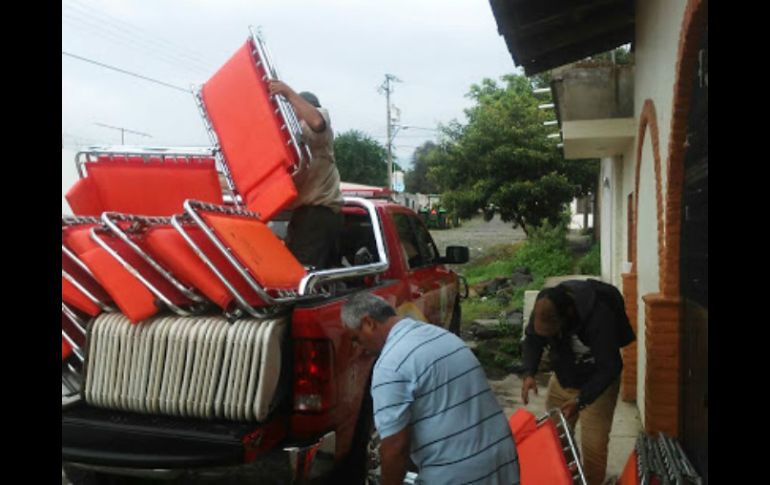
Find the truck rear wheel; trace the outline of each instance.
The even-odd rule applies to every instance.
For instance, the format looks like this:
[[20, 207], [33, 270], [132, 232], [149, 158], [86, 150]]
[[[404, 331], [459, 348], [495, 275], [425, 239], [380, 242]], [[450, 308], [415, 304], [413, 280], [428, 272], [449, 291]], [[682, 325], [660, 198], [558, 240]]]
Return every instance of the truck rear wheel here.
[[361, 485], [376, 485], [380, 484], [379, 467], [379, 436], [374, 425], [373, 413], [371, 397], [366, 394], [362, 403], [358, 422], [348, 455], [340, 464], [327, 482], [328, 484]]

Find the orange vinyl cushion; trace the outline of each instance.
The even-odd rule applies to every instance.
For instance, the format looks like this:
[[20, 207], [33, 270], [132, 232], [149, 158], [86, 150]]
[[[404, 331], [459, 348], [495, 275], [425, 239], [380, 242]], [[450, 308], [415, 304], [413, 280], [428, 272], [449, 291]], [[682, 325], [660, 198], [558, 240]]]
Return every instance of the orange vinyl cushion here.
[[100, 247], [90, 248], [79, 256], [92, 272], [99, 283], [108, 293], [118, 307], [133, 323], [137, 323], [157, 313], [159, 309], [155, 304], [155, 297], [139, 280], [132, 275], [115, 259]]
[[103, 211], [104, 205], [100, 198], [97, 190], [93, 183], [93, 179], [88, 177], [79, 180], [69, 189], [65, 196], [69, 206], [75, 215], [92, 216], [99, 216]]
[[88, 176], [78, 181], [66, 195], [69, 204], [75, 215], [98, 215], [105, 211], [112, 211], [153, 216], [166, 216], [181, 212], [183, 203], [187, 198], [213, 203], [222, 203], [222, 193], [218, 175], [213, 158], [194, 162], [156, 161], [146, 161], [134, 158], [127, 160], [120, 156], [112, 159], [86, 163]]
[[260, 213], [260, 219], [266, 222], [284, 207], [296, 198], [296, 190], [287, 169], [298, 161], [298, 155], [292, 146], [288, 144], [290, 137], [287, 130], [282, 130], [283, 121], [276, 112], [277, 104], [270, 98], [266, 81], [262, 79], [265, 74], [264, 67], [257, 65], [251, 53], [252, 44], [249, 39], [202, 87], [202, 97], [209, 118], [216, 133], [236, 187], [247, 203], [249, 210]]
[[638, 485], [640, 482], [637, 469], [637, 455], [635, 450], [633, 450], [630, 455], [628, 460], [618, 481], [618, 485]]
[[[62, 270], [67, 272], [81, 286], [98, 300], [106, 304], [112, 301], [110, 297], [92, 276], [82, 269], [77, 263], [64, 253], [62, 253]], [[90, 315], [95, 316], [100, 310], [95, 313], [91, 313], [94, 307], [99, 308], [94, 302], [74, 286], [70, 282], [66, 283], [77, 292], [77, 296], [68, 286], [67, 290], [67, 298], [72, 298], [71, 303], [77, 306], [75, 302], [79, 298], [86, 298], [89, 303], [87, 308], [78, 306], [78, 308]], [[65, 299], [65, 290], [63, 282], [62, 298]]]
[[[552, 421], [548, 419], [539, 425], [536, 430], [530, 432], [520, 441], [516, 440], [517, 450], [519, 458], [521, 485], [572, 485], [573, 481], [565, 458], [556, 428]], [[516, 413], [530, 413], [521, 407], [509, 420], [509, 426], [512, 419], [518, 430], [521, 422], [525, 422], [524, 430], [531, 430], [531, 426], [527, 424], [528, 419], [514, 418]]]
[[[224, 310], [228, 308], [234, 298], [226, 287], [213, 272], [195, 253], [180, 234], [171, 226], [157, 226], [147, 230], [145, 237], [145, 242], [150, 253], [162, 264], [171, 271], [174, 276], [197, 289], [207, 298]], [[190, 235], [200, 247], [204, 243], [202, 230], [192, 227], [186, 227], [188, 234], [197, 232], [199, 235]], [[212, 245], [206, 253], [210, 259], [212, 254], [216, 250]]]
[[522, 407], [516, 410], [509, 419], [509, 426], [514, 436], [515, 442], [517, 445], [528, 436], [537, 430], [536, 416]]
[[63, 361], [72, 354], [72, 349], [68, 342], [62, 336], [62, 361]]
[[301, 279], [307, 274], [304, 268], [279, 238], [263, 222], [250, 218], [211, 213], [205, 213], [201, 215], [225, 244], [249, 270], [251, 274], [264, 288], [273, 289], [297, 289]]
[[101, 312], [101, 308], [90, 299], [68, 280], [62, 277], [62, 301], [78, 309], [91, 316], [96, 316]]

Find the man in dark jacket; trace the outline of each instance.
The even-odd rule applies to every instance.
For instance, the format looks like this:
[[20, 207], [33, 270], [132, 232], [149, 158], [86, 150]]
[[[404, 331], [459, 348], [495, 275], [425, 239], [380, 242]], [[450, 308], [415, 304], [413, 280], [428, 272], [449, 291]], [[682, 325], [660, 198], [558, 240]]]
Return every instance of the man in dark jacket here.
[[548, 348], [554, 373], [549, 382], [546, 400], [547, 409], [560, 408], [573, 428], [579, 418], [581, 422], [583, 464], [588, 485], [600, 485], [605, 477], [609, 436], [619, 389], [622, 361], [619, 349], [632, 342], [635, 336], [625, 313], [622, 295], [612, 286], [595, 280], [565, 282], [555, 287], [542, 290], [538, 295], [523, 344], [524, 381], [522, 387], [522, 401], [527, 404], [530, 390], [538, 391], [534, 380], [544, 348]]

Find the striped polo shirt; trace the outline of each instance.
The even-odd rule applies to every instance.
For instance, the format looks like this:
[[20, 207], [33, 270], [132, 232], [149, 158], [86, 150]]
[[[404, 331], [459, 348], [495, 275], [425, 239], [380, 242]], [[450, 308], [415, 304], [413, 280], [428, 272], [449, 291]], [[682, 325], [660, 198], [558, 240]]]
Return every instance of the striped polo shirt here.
[[437, 326], [404, 317], [391, 330], [373, 371], [371, 392], [373, 397], [375, 426], [383, 439], [402, 430], [406, 426], [411, 426], [411, 458], [418, 468], [420, 483], [441, 485], [448, 484], [491, 484], [510, 485], [519, 483], [519, 465], [514, 442], [505, 416], [489, 386], [484, 370], [470, 349], [455, 335]]

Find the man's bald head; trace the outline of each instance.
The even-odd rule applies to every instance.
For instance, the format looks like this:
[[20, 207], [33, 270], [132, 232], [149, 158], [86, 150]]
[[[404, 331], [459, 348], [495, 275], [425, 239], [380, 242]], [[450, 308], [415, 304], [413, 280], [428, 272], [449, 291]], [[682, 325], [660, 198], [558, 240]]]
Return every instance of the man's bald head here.
[[536, 301], [534, 308], [534, 329], [536, 334], [545, 337], [552, 337], [558, 334], [562, 328], [562, 320], [554, 304], [549, 298], [545, 297]]
[[567, 318], [574, 313], [574, 304], [563, 287], [556, 287], [542, 290], [538, 295], [533, 312], [535, 334], [545, 337], [553, 337], [559, 334], [567, 325]]

